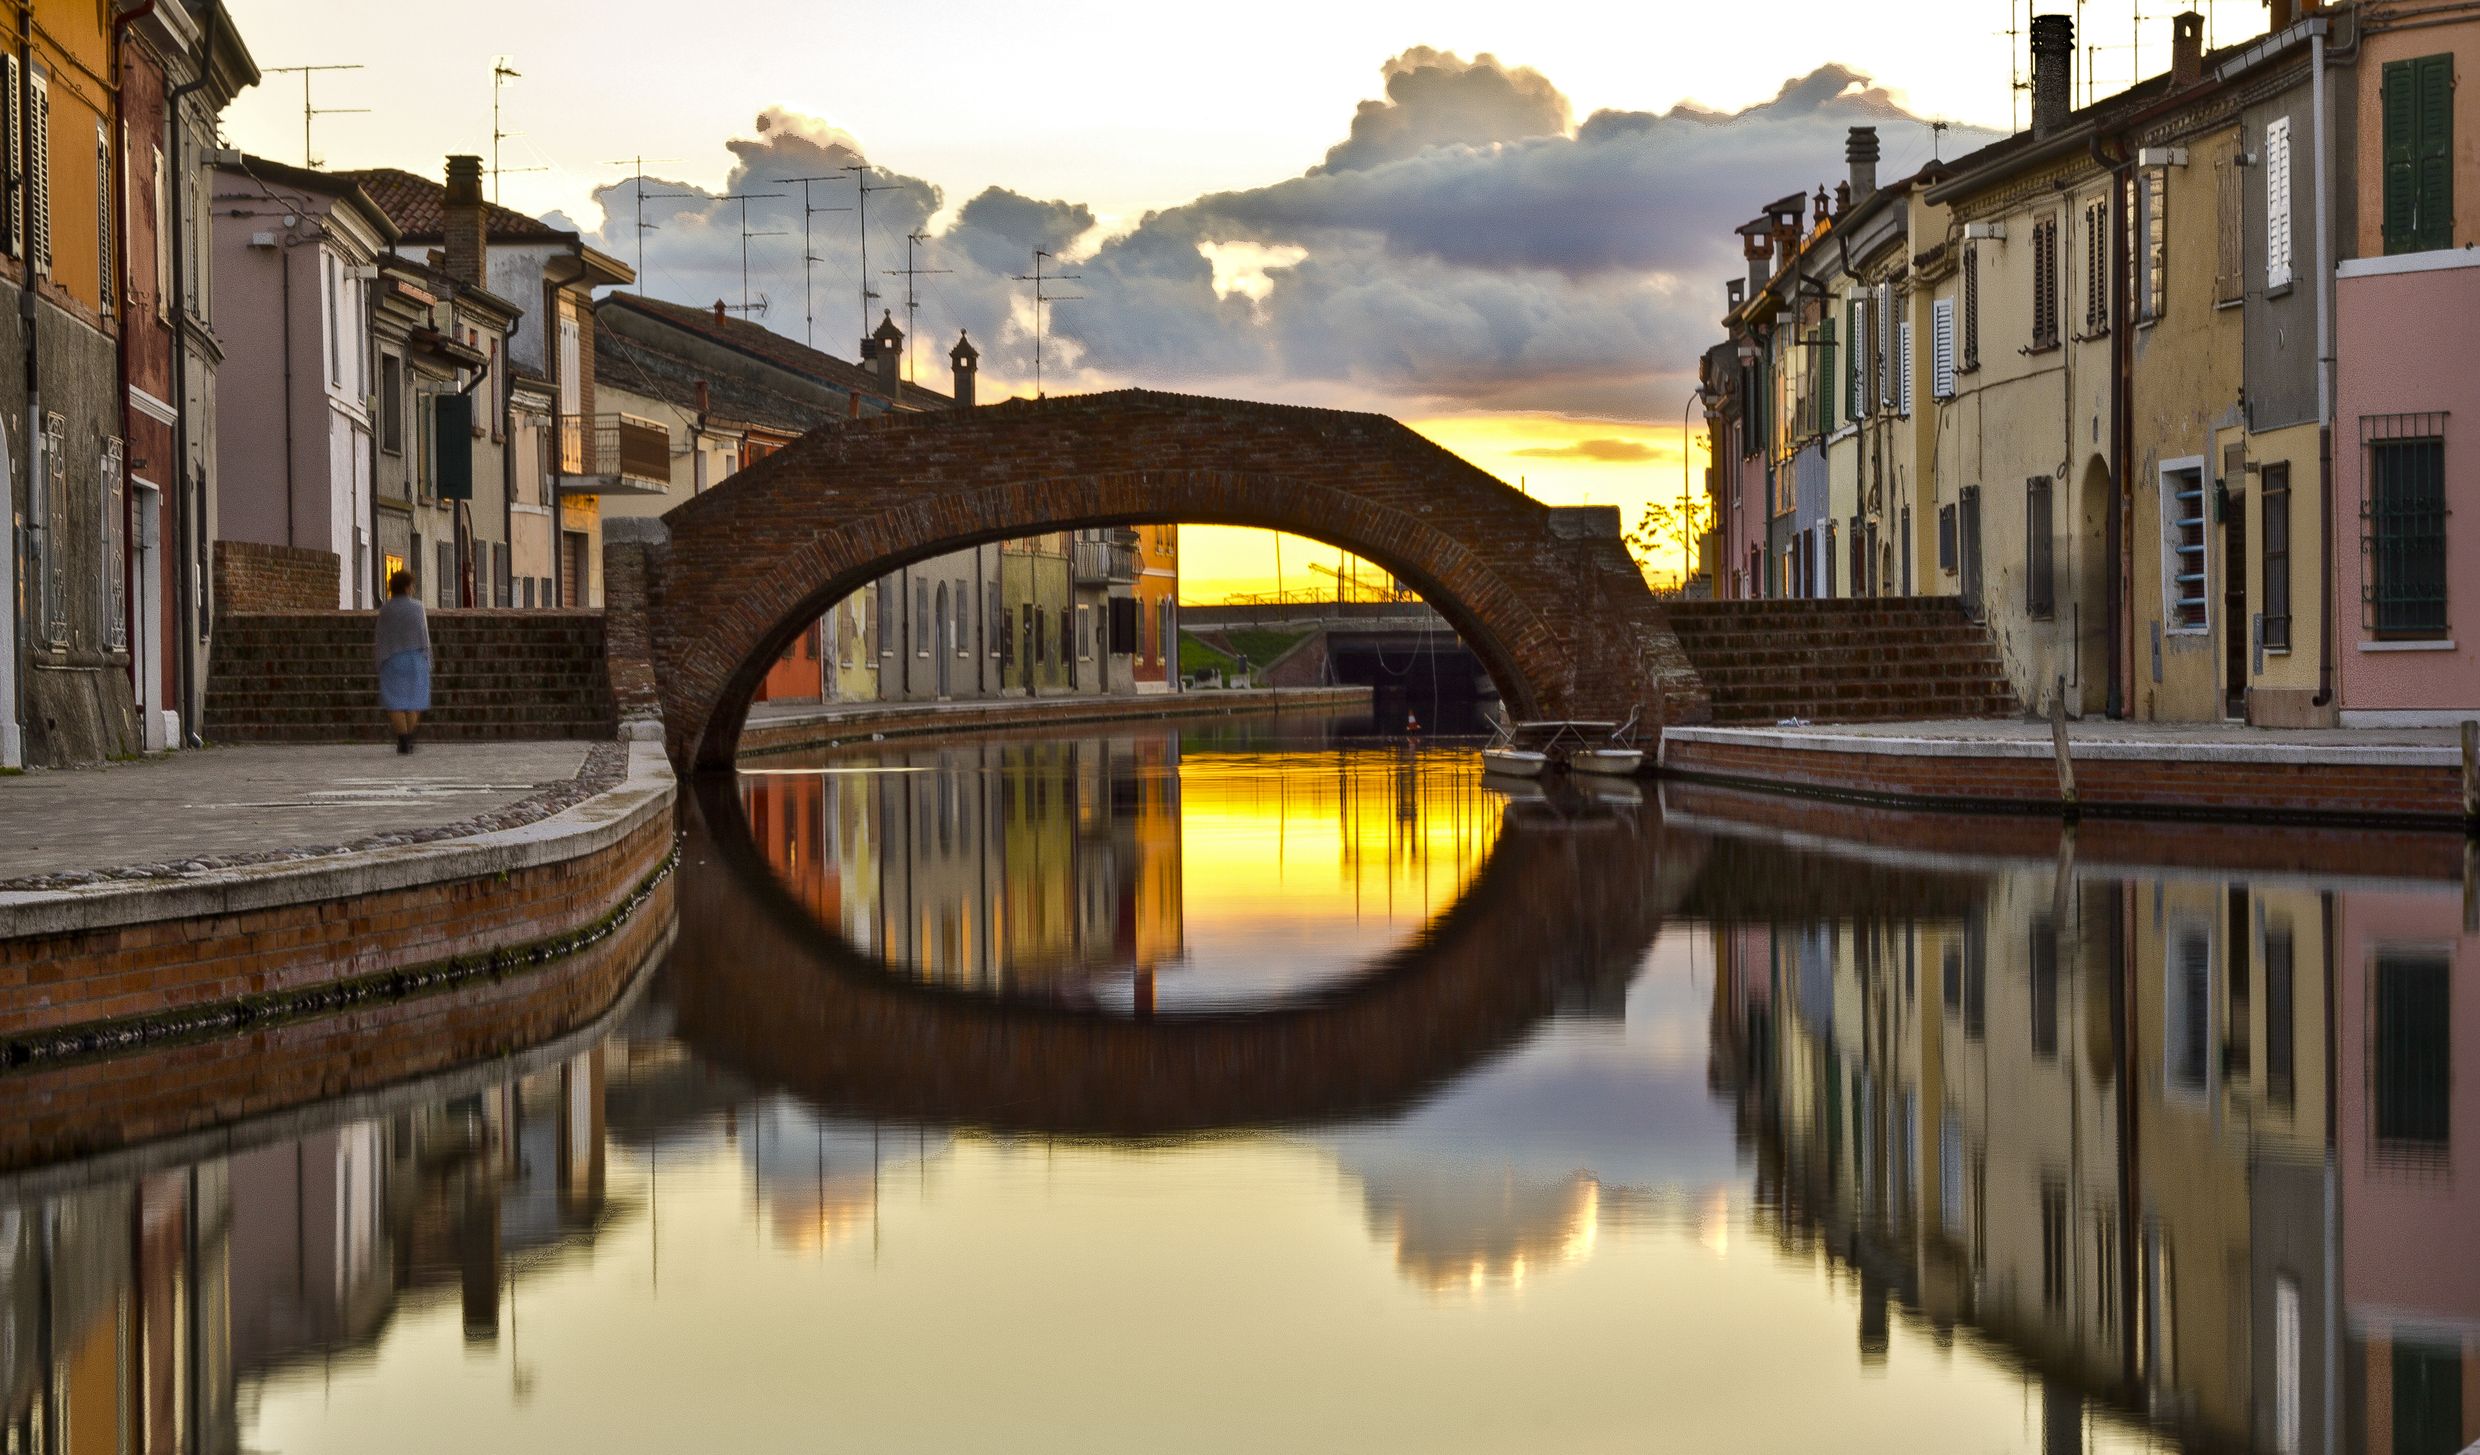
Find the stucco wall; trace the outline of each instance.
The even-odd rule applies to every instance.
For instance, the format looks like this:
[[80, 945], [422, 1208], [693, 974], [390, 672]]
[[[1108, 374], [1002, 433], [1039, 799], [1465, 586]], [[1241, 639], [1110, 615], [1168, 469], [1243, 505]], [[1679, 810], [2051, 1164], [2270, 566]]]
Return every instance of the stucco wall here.
[[[2480, 344], [2470, 325], [2480, 314], [2480, 258], [2429, 254], [2453, 266], [2339, 279], [2336, 292], [2338, 393], [2334, 443], [2337, 675], [2344, 713], [2423, 711], [2468, 715], [2480, 702], [2480, 500], [2474, 500], [2475, 460], [2469, 421], [2480, 417]], [[2440, 410], [2446, 443], [2448, 630], [2446, 643], [2377, 643], [2361, 604], [2367, 569], [2356, 524], [2366, 495], [2365, 421], [2371, 416]]]

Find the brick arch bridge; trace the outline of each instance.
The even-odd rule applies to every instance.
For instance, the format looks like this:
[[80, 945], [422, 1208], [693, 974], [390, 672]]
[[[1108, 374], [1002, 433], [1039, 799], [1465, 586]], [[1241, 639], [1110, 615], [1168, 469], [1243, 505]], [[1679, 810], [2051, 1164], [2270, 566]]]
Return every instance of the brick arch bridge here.
[[624, 720], [660, 720], [671, 759], [681, 771], [730, 767], [749, 702], [767, 667], [800, 630], [839, 600], [897, 567], [969, 545], [1044, 531], [1118, 524], [1185, 523], [1267, 527], [1313, 537], [1383, 565], [1448, 617], [1486, 666], [1514, 716], [1703, 721], [1710, 712], [1703, 688], [1621, 541], [1616, 508], [1544, 506], [1385, 416], [1127, 390], [824, 427], [657, 520], [607, 523], [605, 589], [613, 687]]
[[782, 886], [749, 835], [734, 785], [710, 776], [699, 783], [677, 896], [679, 933], [664, 979], [677, 1033], [712, 1064], [837, 1113], [1065, 1135], [1142, 1137], [1373, 1115], [1409, 1105], [1514, 1044], [1557, 1008], [1617, 1003], [1664, 924], [1701, 879], [1706, 836], [1667, 828], [1653, 809], [1622, 809], [1578, 826], [1518, 805], [1464, 893], [1418, 937], [1335, 987], [1258, 1010], [1141, 1020], [1091, 1010], [923, 985], [896, 974], [816, 921]]

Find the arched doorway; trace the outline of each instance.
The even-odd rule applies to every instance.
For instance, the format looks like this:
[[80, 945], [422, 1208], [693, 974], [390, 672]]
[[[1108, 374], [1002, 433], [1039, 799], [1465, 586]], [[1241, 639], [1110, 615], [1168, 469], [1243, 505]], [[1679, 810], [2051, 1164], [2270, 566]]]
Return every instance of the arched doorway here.
[[2081, 716], [2102, 716], [2107, 710], [2111, 671], [2111, 599], [2115, 575], [2110, 557], [2110, 517], [2115, 505], [2115, 492], [2106, 463], [2097, 456], [2089, 460], [2080, 479], [2075, 498], [2071, 605], [2075, 683], [2069, 694], [2069, 706]]

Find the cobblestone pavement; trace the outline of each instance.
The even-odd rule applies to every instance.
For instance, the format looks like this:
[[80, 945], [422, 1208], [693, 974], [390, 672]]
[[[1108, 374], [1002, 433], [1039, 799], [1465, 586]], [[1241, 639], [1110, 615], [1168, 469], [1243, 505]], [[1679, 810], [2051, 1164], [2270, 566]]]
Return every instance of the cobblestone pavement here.
[[64, 873], [341, 845], [378, 835], [434, 829], [490, 814], [577, 776], [593, 744], [581, 740], [426, 744], [415, 755], [398, 755], [392, 745], [247, 745], [194, 750], [140, 762], [0, 777], [0, 882]]

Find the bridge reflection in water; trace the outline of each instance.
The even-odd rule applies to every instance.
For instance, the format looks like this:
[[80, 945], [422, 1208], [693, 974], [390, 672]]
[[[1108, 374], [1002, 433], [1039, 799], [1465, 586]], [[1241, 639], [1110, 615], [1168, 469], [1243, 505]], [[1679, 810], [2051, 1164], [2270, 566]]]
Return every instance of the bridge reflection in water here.
[[[1303, 757], [1288, 788], [1238, 755], [1092, 739], [1031, 769], [1003, 756], [957, 774], [1089, 785], [1126, 813], [1082, 818], [1055, 851], [1040, 971], [1018, 975], [1006, 897], [915, 899], [883, 921], [934, 932], [860, 943], [878, 901], [843, 865], [822, 820], [797, 857], [724, 836], [773, 786], [708, 798], [717, 832], [691, 840], [669, 966], [609, 1020], [523, 1058], [354, 1096], [237, 1133], [241, 1143], [20, 1173], [0, 1191], [0, 1391], [11, 1449], [968, 1447], [1030, 1428], [1116, 1449], [1148, 1439], [1309, 1446], [1340, 1433], [1428, 1448], [2163, 1448], [2452, 1453], [2480, 1434], [2480, 950], [2459, 885], [2299, 871], [2162, 870], [2082, 858], [1899, 855], [1675, 812], [1473, 801], [1467, 838], [1454, 774]], [[1203, 805], [1272, 793], [1338, 826], [1314, 852], [1396, 882], [1404, 912], [1350, 972], [1250, 984], [1173, 1014], [1169, 987], [1224, 944], [1256, 943], [1198, 905], [1221, 887]], [[1127, 855], [1147, 813], [1185, 893], [1159, 927], [1085, 916], [1097, 883], [1116, 895], [1167, 861]], [[887, 786], [935, 774], [856, 774], [858, 828], [896, 864]], [[988, 927], [1001, 954], [943, 956], [937, 909]], [[1158, 955], [1164, 1008], [1144, 1019], [1128, 998], [1142, 944]], [[1404, 888], [1424, 873], [1462, 886], [1423, 918]], [[1199, 1431], [1199, 1390], [1214, 1389], [1222, 1434]]]

